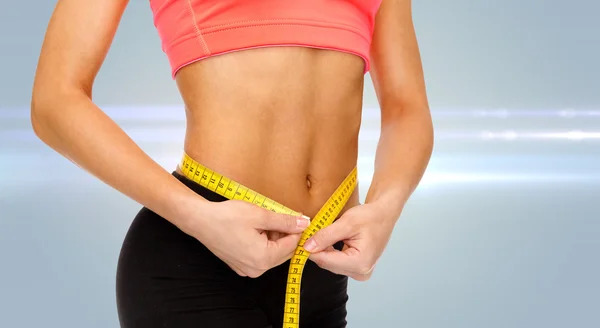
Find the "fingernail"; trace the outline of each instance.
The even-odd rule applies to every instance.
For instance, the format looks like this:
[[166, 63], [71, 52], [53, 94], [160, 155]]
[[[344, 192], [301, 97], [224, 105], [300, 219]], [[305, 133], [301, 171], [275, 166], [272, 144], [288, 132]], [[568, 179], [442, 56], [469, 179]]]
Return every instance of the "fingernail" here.
[[316, 244], [315, 242], [312, 238], [310, 239], [309, 239], [304, 243], [303, 248], [308, 251], [311, 252], [316, 248]]
[[300, 228], [305, 228], [309, 226], [310, 221], [303, 216], [304, 217], [297, 218], [297, 226]]

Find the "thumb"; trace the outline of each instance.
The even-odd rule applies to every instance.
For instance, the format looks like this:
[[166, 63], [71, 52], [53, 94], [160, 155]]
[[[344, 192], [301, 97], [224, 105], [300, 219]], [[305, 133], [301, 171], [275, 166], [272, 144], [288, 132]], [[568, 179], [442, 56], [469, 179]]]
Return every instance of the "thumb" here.
[[275, 231], [290, 234], [298, 234], [303, 232], [308, 226], [310, 222], [309, 218], [305, 216], [297, 216], [284, 214], [274, 213], [267, 211], [268, 213], [262, 217], [259, 221], [259, 226], [255, 228], [270, 231]]
[[317, 252], [325, 250], [339, 241], [341, 241], [351, 237], [351, 228], [347, 221], [342, 220], [338, 220], [330, 225], [318, 231], [310, 238], [305, 242], [303, 246], [307, 251], [312, 252]]

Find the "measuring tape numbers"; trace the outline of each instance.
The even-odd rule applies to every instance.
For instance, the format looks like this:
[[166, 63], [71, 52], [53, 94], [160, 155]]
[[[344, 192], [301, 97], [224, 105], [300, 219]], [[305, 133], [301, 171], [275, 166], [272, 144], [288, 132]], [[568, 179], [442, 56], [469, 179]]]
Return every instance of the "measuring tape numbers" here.
[[[354, 191], [357, 183], [357, 168], [355, 167], [344, 180], [312, 219], [310, 224], [304, 231], [296, 249], [290, 261], [286, 287], [283, 328], [298, 328], [300, 313], [300, 289], [303, 270], [310, 253], [303, 248], [304, 243], [318, 231], [332, 223], [336, 219]], [[184, 153], [180, 166], [182, 173], [189, 179], [214, 192], [230, 200], [242, 200], [273, 212], [298, 216], [301, 214], [212, 170], [200, 164]]]

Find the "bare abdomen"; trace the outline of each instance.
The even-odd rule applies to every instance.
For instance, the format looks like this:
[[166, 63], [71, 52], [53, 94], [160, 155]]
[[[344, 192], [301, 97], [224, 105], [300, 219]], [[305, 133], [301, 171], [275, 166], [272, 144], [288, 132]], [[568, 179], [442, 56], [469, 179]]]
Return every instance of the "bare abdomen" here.
[[[297, 211], [313, 216], [356, 164], [363, 92], [363, 61], [360, 57], [338, 52], [295, 47], [279, 47], [236, 52], [204, 60], [186, 67], [179, 72], [177, 81], [187, 108], [187, 126], [185, 149], [190, 156], [204, 165], [261, 193]], [[354, 205], [359, 201], [356, 192], [348, 206]]]

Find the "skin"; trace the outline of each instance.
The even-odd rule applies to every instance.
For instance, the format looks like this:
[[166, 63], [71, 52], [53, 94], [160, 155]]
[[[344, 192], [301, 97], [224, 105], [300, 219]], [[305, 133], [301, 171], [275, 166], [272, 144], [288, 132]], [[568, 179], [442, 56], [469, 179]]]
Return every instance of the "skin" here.
[[[204, 165], [308, 216], [313, 216], [356, 164], [364, 81], [364, 61], [358, 56], [340, 52], [297, 47], [274, 47], [235, 52], [199, 61], [180, 70], [175, 79], [185, 104], [187, 124], [184, 148], [190, 156]], [[125, 195], [149, 208], [204, 244], [240, 275], [255, 277], [290, 258], [307, 223], [304, 218], [274, 213], [240, 201], [209, 202], [190, 190], [141, 150], [92, 100], [93, 82], [107, 53], [126, 5], [127, 0], [60, 0], [51, 18], [41, 52], [33, 89], [31, 112], [32, 126], [39, 138], [60, 154]], [[369, 278], [407, 201], [422, 177], [432, 152], [433, 132], [418, 47], [413, 27], [410, 0], [384, 0], [377, 15], [372, 49], [371, 74], [381, 109], [381, 137], [376, 151], [375, 173], [364, 204], [359, 204], [357, 191], [353, 195], [338, 220], [306, 242], [305, 247], [313, 246], [310, 258], [322, 268], [360, 280]], [[333, 250], [331, 246], [340, 239], [346, 243], [343, 251]]]

